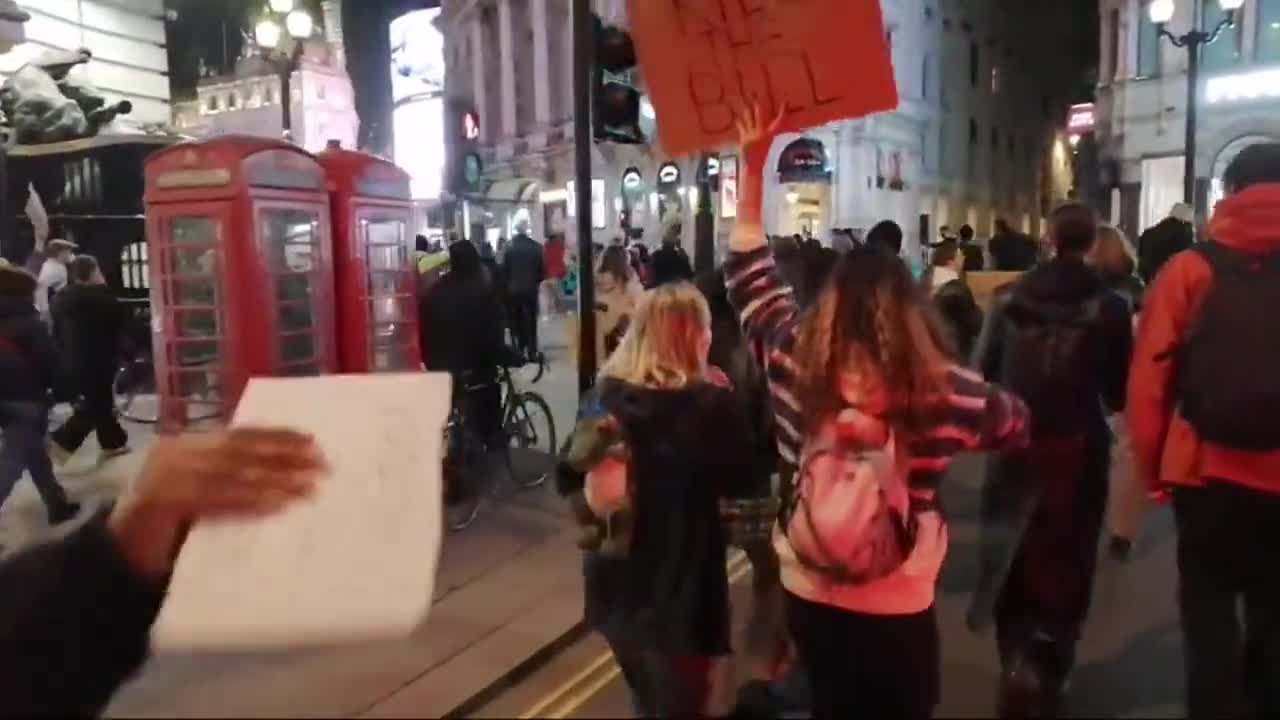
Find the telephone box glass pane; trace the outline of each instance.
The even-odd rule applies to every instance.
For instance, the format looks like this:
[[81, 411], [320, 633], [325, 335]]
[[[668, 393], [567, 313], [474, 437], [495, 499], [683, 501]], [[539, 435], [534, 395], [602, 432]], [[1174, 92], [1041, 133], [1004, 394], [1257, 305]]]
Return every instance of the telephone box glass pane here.
[[177, 356], [178, 364], [185, 369], [211, 366], [217, 362], [219, 357], [218, 341], [195, 341], [193, 342], [181, 342], [177, 344]]
[[174, 313], [176, 337], [181, 338], [214, 338], [219, 335], [217, 314], [215, 310], [182, 310]]
[[278, 328], [280, 332], [289, 333], [312, 330], [313, 325], [313, 319], [310, 304], [306, 303], [290, 302], [279, 305], [278, 322]]
[[185, 217], [181, 218], [174, 218], [171, 223], [172, 243], [179, 245], [193, 244], [198, 245], [213, 246], [217, 245], [217, 222], [213, 218], [203, 217]]
[[173, 284], [173, 293], [177, 306], [207, 306], [211, 307], [215, 305], [216, 295], [214, 280], [210, 278], [190, 278], [174, 279]]
[[316, 358], [316, 345], [314, 336], [310, 331], [305, 333], [286, 335], [282, 336], [280, 341], [281, 361], [286, 364], [292, 364], [312, 360]]
[[261, 214], [263, 254], [274, 280], [277, 312], [278, 353], [283, 373], [305, 375], [318, 366], [317, 358], [319, 343], [316, 337], [319, 312], [317, 305], [323, 298], [317, 296], [316, 273], [323, 271], [320, 220], [318, 211], [293, 208], [265, 208]]

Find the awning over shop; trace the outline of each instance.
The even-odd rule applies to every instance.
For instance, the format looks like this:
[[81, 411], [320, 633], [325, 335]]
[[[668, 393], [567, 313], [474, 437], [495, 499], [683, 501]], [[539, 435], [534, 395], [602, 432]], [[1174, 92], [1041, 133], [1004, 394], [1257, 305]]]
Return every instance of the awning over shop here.
[[507, 204], [520, 204], [529, 202], [536, 197], [532, 192], [533, 188], [539, 183], [535, 181], [526, 179], [503, 179], [492, 182], [484, 196], [484, 201], [488, 203]]

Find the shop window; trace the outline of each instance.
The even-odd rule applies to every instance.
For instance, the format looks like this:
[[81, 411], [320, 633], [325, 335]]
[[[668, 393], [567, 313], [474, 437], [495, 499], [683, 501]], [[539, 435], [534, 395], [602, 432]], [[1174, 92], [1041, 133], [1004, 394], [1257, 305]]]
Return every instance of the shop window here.
[[1256, 40], [1258, 62], [1268, 64], [1280, 64], [1280, 0], [1258, 0]]
[[[1241, 51], [1241, 22], [1237, 22], [1234, 27], [1224, 28], [1216, 41], [1203, 48], [1203, 68], [1211, 71], [1231, 68], [1239, 63]], [[1203, 28], [1213, 28], [1225, 17], [1225, 12], [1220, 5], [1219, 0], [1203, 0], [1201, 22]]]
[[227, 93], [227, 101], [226, 105], [228, 110], [233, 110], [237, 108], [238, 100], [237, 93], [234, 91]]
[[210, 94], [208, 98], [207, 108], [209, 112], [217, 112], [219, 109], [219, 96], [216, 94]]

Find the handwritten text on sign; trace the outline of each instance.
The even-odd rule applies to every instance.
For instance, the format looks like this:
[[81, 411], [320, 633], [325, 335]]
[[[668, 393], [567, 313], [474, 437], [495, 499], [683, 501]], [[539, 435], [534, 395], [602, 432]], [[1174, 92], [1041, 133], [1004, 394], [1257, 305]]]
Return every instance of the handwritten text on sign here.
[[658, 119], [660, 139], [666, 153], [677, 156], [736, 140], [735, 120], [748, 103], [757, 103], [769, 118], [782, 111], [786, 114], [779, 131], [794, 131], [848, 117], [856, 117], [896, 108], [898, 99], [879, 0], [629, 0], [631, 31]]

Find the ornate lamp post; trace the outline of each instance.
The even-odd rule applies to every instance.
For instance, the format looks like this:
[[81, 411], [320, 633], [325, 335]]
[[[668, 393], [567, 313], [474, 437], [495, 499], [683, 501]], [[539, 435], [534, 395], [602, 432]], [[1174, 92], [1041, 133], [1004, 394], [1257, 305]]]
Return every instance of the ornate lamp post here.
[[255, 39], [265, 59], [272, 63], [278, 71], [280, 80], [282, 113], [282, 130], [286, 139], [292, 140], [292, 103], [291, 82], [292, 74], [298, 69], [304, 46], [304, 41], [312, 35], [314, 28], [314, 20], [304, 8], [294, 6], [294, 0], [271, 0], [255, 28]]
[[[1175, 13], [1175, 0], [1152, 0], [1148, 8], [1150, 20], [1158, 26], [1160, 35], [1168, 39], [1174, 46], [1187, 49], [1188, 56], [1187, 93], [1184, 186], [1184, 201], [1194, 206], [1196, 173], [1195, 164], [1197, 133], [1197, 116], [1200, 58], [1202, 48], [1216, 41], [1223, 30], [1234, 26], [1237, 12], [1245, 0], [1219, 0], [1219, 5], [1225, 12], [1222, 18], [1210, 32], [1198, 27], [1198, 22], [1193, 19], [1191, 29], [1180, 35], [1173, 34], [1165, 27]], [[1192, 0], [1193, 18], [1199, 17], [1200, 0]]]

